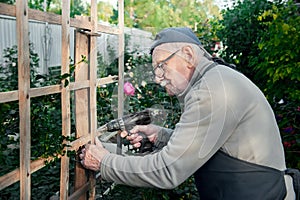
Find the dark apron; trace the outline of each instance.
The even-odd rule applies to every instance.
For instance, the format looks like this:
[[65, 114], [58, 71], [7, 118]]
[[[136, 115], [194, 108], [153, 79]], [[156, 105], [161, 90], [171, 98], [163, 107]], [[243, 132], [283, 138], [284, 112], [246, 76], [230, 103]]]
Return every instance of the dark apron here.
[[285, 198], [287, 192], [286, 191], [284, 176], [285, 172], [272, 168], [244, 161], [230, 156], [220, 151], [218, 151], [207, 163], [197, 170], [194, 175], [196, 184], [201, 200], [281, 200]]

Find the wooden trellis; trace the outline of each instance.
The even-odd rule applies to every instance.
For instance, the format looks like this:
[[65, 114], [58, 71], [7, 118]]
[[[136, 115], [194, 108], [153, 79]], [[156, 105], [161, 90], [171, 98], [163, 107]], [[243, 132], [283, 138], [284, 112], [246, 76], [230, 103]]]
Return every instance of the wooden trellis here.
[[[20, 133], [20, 168], [0, 177], [0, 191], [16, 182], [20, 181], [20, 199], [31, 199], [31, 174], [44, 167], [46, 159], [42, 158], [34, 161], [30, 160], [31, 154], [30, 150], [31, 146], [31, 124], [30, 117], [31, 99], [40, 96], [61, 93], [62, 127], [62, 136], [69, 136], [71, 133], [71, 127], [70, 92], [74, 90], [75, 96], [75, 114], [76, 120], [81, 122], [76, 124], [77, 140], [69, 143], [70, 147], [66, 150], [76, 150], [81, 146], [91, 141], [92, 143], [97, 133], [96, 89], [99, 85], [113, 83], [118, 80], [118, 116], [122, 116], [123, 112], [123, 105], [124, 39], [124, 4], [123, 0], [118, 0], [119, 25], [115, 28], [99, 24], [97, 18], [97, 0], [91, 0], [91, 17], [86, 17], [70, 18], [70, 0], [62, 0], [62, 15], [53, 14], [27, 8], [27, 0], [17, 0], [15, 5], [11, 5], [0, 3], [0, 14], [10, 16], [16, 17], [17, 31], [18, 59], [18, 90], [0, 93], [0, 103], [15, 101], [19, 101], [19, 113], [20, 121], [19, 125]], [[62, 37], [61, 74], [69, 73], [70, 39], [70, 27], [74, 27], [78, 30], [85, 30], [76, 32], [75, 62], [81, 59], [81, 55], [87, 56], [89, 64], [84, 63], [80, 64], [86, 66], [76, 68], [75, 77], [75, 81], [64, 87], [63, 84], [36, 88], [30, 88], [30, 68], [28, 22], [29, 19], [36, 20], [53, 24], [59, 24], [62, 28]], [[119, 73], [117, 78], [116, 76], [101, 78], [97, 78], [97, 55], [96, 38], [99, 33], [105, 33], [118, 35], [119, 45], [118, 53], [119, 65]], [[95, 177], [92, 176], [86, 179], [84, 169], [77, 166], [75, 170], [75, 192], [69, 196], [69, 159], [66, 155], [61, 157], [60, 194], [60, 199], [85, 199], [89, 196], [90, 200], [95, 198]], [[90, 194], [86, 195], [88, 190]]]

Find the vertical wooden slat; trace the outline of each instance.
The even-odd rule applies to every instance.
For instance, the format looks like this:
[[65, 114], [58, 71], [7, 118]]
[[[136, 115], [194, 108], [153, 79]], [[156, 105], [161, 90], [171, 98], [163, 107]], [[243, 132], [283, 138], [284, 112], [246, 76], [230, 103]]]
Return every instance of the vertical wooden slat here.
[[[90, 46], [89, 50], [90, 60], [90, 106], [91, 130], [91, 141], [94, 142], [94, 136], [96, 132], [97, 128], [97, 110], [96, 106], [97, 78], [97, 37], [91, 35], [90, 40]], [[91, 22], [92, 26], [91, 33], [97, 33], [97, 0], [92, 0], [91, 3]]]
[[[120, 33], [118, 36], [119, 41], [118, 52], [118, 66], [119, 70], [118, 75], [119, 78], [118, 83], [118, 117], [122, 117], [123, 116], [124, 104], [124, 94], [123, 90], [124, 84], [124, 0], [118, 0], [118, 17], [119, 15], [118, 22], [118, 26]], [[118, 135], [117, 140], [117, 154], [121, 154], [122, 150], [122, 146], [121, 139], [120, 135]]]
[[27, 0], [18, 0], [16, 4], [16, 22], [17, 28], [18, 50], [18, 81], [19, 99], [20, 131], [20, 199], [24, 199], [29, 200], [31, 196], [31, 184], [30, 161], [30, 157], [31, 153], [30, 148], [31, 143], [30, 138], [31, 138], [30, 125], [30, 98], [29, 94], [30, 86], [30, 67], [29, 50], [28, 15], [28, 11]]
[[[91, 133], [91, 142], [94, 143], [95, 135], [97, 128], [97, 92], [97, 41], [97, 37], [90, 36], [90, 47], [89, 51], [90, 57], [90, 106], [90, 117], [91, 121], [90, 125]], [[96, 33], [98, 29], [97, 27], [98, 21], [97, 4], [97, 0], [91, 0], [91, 33]], [[94, 198], [95, 200], [95, 186], [96, 182], [95, 175], [96, 174], [92, 173], [90, 175], [90, 182], [89, 199], [93, 200]]]
[[[75, 101], [76, 135], [76, 139], [86, 135], [89, 135], [90, 131], [90, 123], [89, 114], [90, 116], [89, 107], [89, 92], [88, 88], [86, 88], [75, 91]], [[82, 59], [81, 56], [83, 55], [88, 56], [89, 38], [86, 34], [76, 31], [76, 40], [75, 45], [76, 43], [75, 56], [75, 63], [77, 63]], [[75, 172], [75, 192], [84, 185], [86, 184], [87, 180], [86, 174], [80, 163], [76, 163]], [[89, 80], [89, 69], [87, 63], [83, 62], [75, 68], [75, 82], [80, 81]], [[76, 19], [86, 20], [88, 23], [88, 17], [76, 16]], [[79, 200], [86, 200], [86, 193], [80, 196]]]
[[[62, 51], [61, 59], [62, 65], [62, 71], [61, 69], [62, 74], [69, 73], [69, 67], [70, 45], [70, 32], [69, 34], [70, 26], [70, 0], [63, 0], [62, 3], [62, 47], [61, 45]], [[65, 86], [67, 87], [63, 87], [61, 94], [62, 118], [62, 135], [66, 137], [71, 135], [70, 134], [71, 123], [70, 118], [70, 95], [69, 86]], [[66, 200], [68, 196], [69, 184], [69, 158], [66, 153], [61, 159], [61, 166], [60, 189], [60, 200]]]

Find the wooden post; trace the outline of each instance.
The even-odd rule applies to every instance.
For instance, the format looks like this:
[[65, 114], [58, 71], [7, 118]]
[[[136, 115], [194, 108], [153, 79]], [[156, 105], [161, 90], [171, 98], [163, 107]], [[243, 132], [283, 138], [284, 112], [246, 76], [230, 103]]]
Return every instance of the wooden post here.
[[31, 143], [31, 137], [30, 126], [31, 122], [30, 117], [30, 98], [29, 94], [30, 86], [30, 64], [29, 49], [28, 16], [28, 11], [27, 0], [18, 0], [16, 4], [16, 17], [18, 48], [18, 87], [19, 91], [18, 95], [19, 99], [19, 108], [20, 122], [19, 126], [20, 134], [20, 199], [30, 200], [31, 196], [31, 182], [30, 159], [31, 153], [30, 149]]
[[[119, 14], [118, 23], [118, 27], [120, 32], [118, 36], [119, 41], [118, 52], [118, 66], [119, 70], [118, 75], [119, 79], [118, 84], [118, 117], [122, 117], [123, 116], [124, 104], [124, 89], [123, 91], [124, 83], [124, 0], [118, 0], [118, 16]], [[121, 154], [122, 150], [122, 146], [121, 139], [120, 135], [118, 135], [117, 140], [117, 154]]]
[[[90, 100], [90, 116], [91, 122], [90, 126], [91, 130], [91, 142], [94, 143], [95, 141], [95, 137], [97, 129], [97, 37], [95, 36], [91, 36], [90, 39], [90, 46], [89, 50], [90, 60]], [[98, 16], [97, 9], [97, 0], [91, 0], [91, 32], [92, 34], [97, 33]], [[96, 180], [95, 173], [91, 172], [90, 177], [90, 182], [89, 199], [91, 200], [95, 199], [96, 192], [95, 190]]]
[[[62, 52], [61, 59], [62, 65], [61, 74], [69, 73], [69, 67], [70, 45], [70, 32], [69, 34], [70, 26], [70, 0], [62, 0], [62, 18], [61, 16], [62, 23]], [[62, 116], [62, 135], [66, 137], [70, 136], [71, 127], [70, 114], [70, 95], [69, 86], [64, 87], [64, 81], [62, 81], [63, 87], [61, 92]], [[61, 165], [60, 188], [60, 200], [65, 200], [68, 198], [69, 184], [69, 158], [66, 151], [65, 154], [61, 159]]]
[[[83, 88], [75, 91], [75, 115], [76, 123], [75, 121], [76, 127], [76, 138], [79, 138], [83, 136], [89, 135], [90, 131], [89, 101], [89, 92], [88, 88]], [[88, 57], [89, 38], [86, 34], [76, 31], [75, 38], [76, 38], [75, 45], [76, 43], [75, 56], [75, 63], [78, 63], [82, 59], [81, 55]], [[76, 163], [75, 172], [75, 191], [76, 191], [86, 184], [87, 180], [85, 170], [80, 163]], [[87, 63], [84, 62], [75, 67], [75, 82], [85, 81], [89, 79], [89, 67]], [[81, 194], [79, 200], [84, 200], [87, 198], [86, 191], [85, 194]], [[86, 20], [88, 23], [88, 17], [82, 17], [76, 16], [76, 19]]]

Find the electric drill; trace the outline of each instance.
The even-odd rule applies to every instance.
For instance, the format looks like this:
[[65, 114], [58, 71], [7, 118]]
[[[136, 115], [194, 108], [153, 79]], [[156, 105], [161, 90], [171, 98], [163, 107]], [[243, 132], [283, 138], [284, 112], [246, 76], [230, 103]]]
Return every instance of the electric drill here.
[[[150, 124], [153, 120], [153, 119], [163, 115], [164, 114], [162, 110], [161, 110], [149, 108], [142, 111], [126, 115], [121, 118], [112, 120], [103, 126], [101, 127], [103, 132], [103, 130], [109, 132], [120, 131], [124, 131], [124, 130], [128, 131], [129, 136], [130, 134], [129, 130], [131, 130], [134, 126], [139, 125], [145, 125]], [[139, 133], [143, 138], [141, 142], [141, 146], [138, 150], [139, 153], [150, 152], [152, 151], [153, 147], [153, 143], [149, 141], [148, 137], [144, 134], [143, 133]]]

